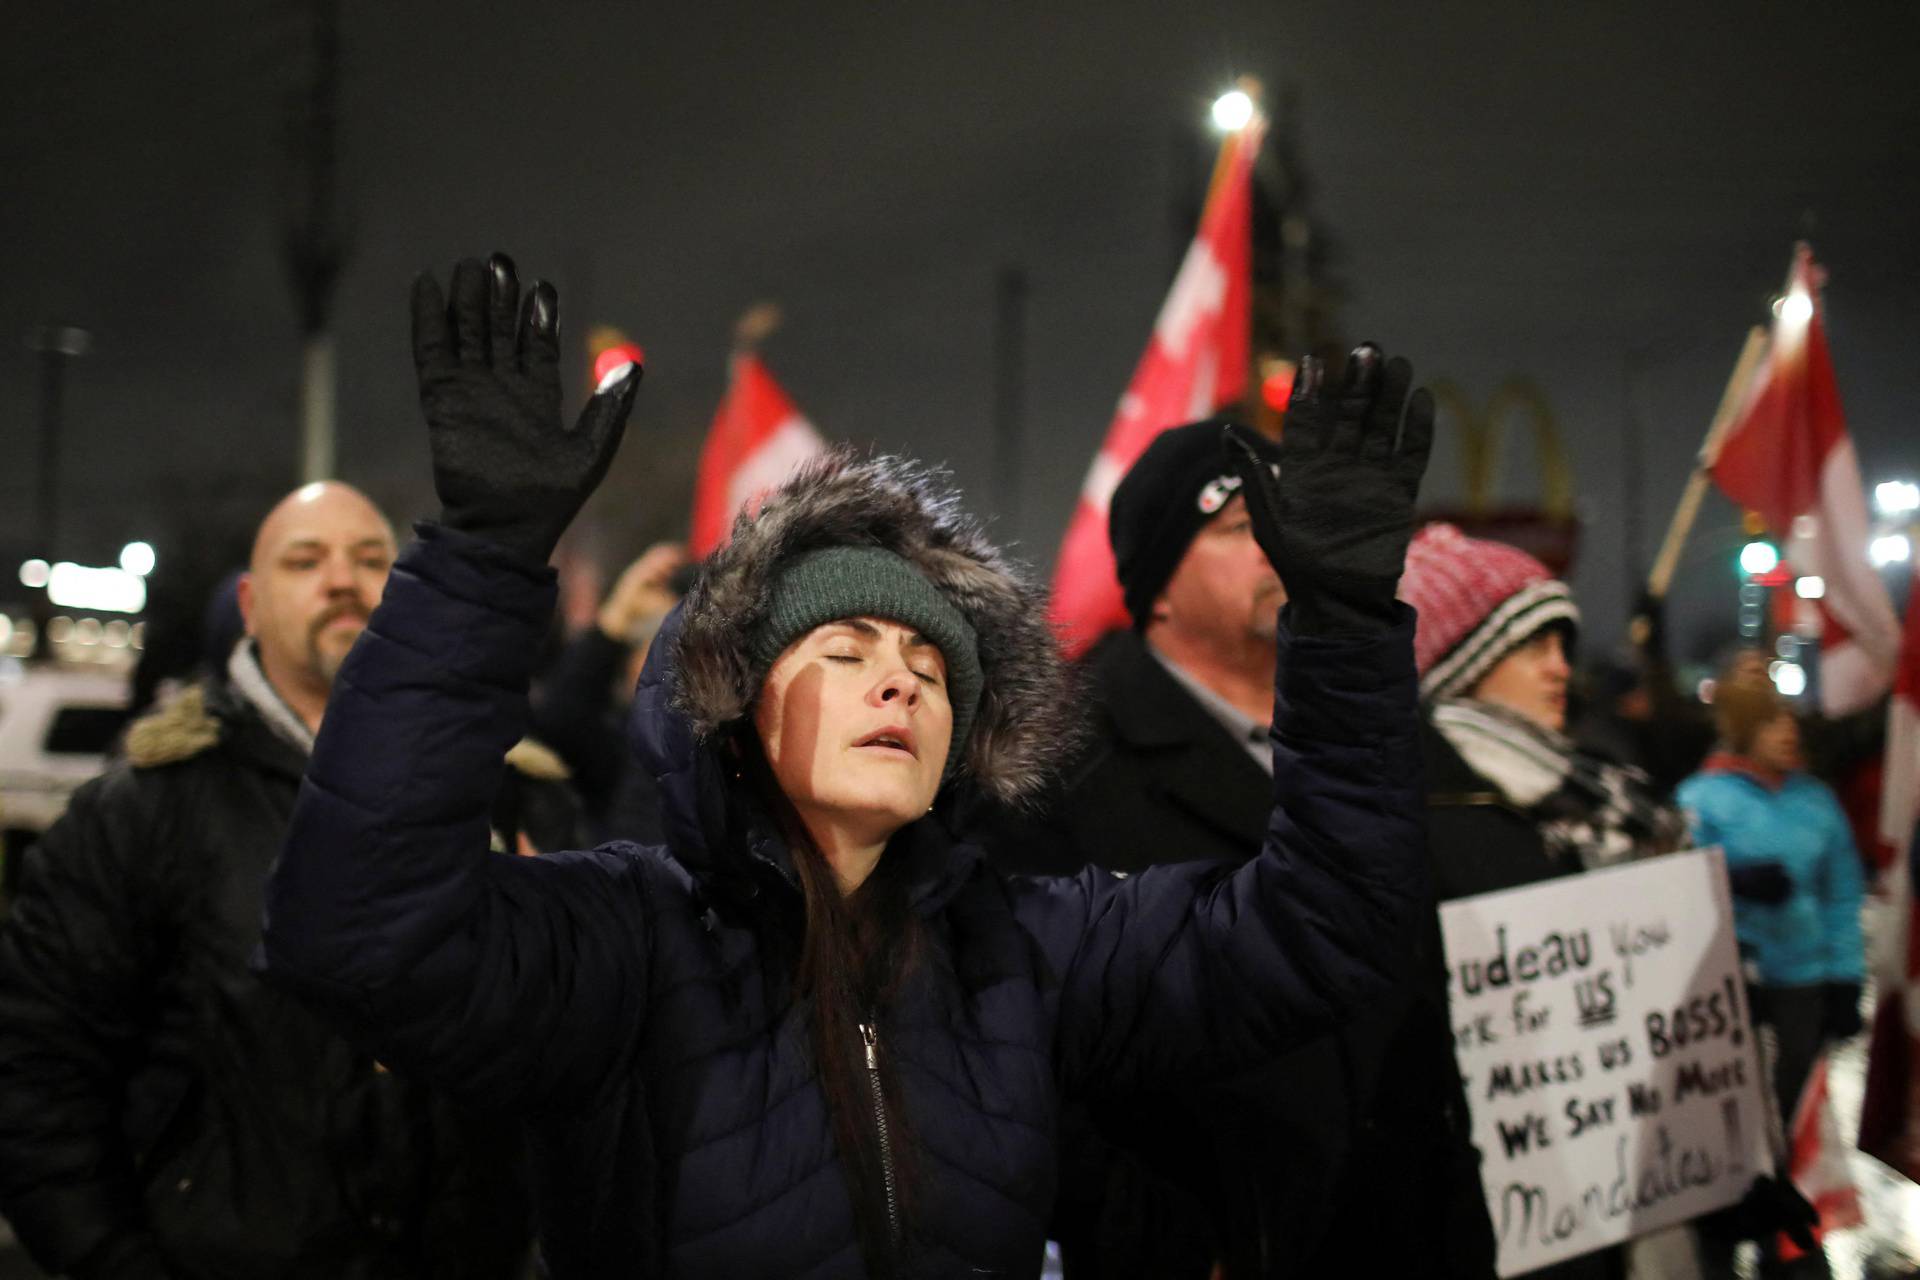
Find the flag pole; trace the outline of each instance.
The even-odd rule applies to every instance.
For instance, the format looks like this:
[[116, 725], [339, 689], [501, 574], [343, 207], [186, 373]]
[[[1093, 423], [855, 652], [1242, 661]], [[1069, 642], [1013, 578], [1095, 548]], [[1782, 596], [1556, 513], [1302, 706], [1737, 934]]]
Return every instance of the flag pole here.
[[1749, 333], [1699, 451], [1695, 466], [1681, 497], [1647, 581], [1647, 593], [1656, 598], [1663, 598], [1671, 583], [1682, 548], [1695, 521], [1710, 481], [1711, 469], [1742, 404], [1753, 377], [1765, 355], [1767, 344], [1764, 328], [1755, 325]]
[[736, 356], [756, 353], [761, 345], [782, 323], [783, 314], [778, 304], [771, 301], [760, 301], [749, 306], [735, 323], [731, 355]]

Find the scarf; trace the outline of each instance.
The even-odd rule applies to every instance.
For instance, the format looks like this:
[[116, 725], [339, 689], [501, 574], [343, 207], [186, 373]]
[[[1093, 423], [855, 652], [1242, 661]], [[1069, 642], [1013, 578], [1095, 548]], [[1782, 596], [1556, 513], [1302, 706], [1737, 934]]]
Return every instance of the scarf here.
[[1438, 701], [1431, 711], [1434, 726], [1472, 769], [1500, 791], [1506, 800], [1534, 820], [1550, 854], [1559, 857], [1571, 853], [1589, 870], [1680, 848], [1685, 844], [1686, 826], [1680, 811], [1660, 799], [1645, 772], [1584, 751], [1569, 739], [1509, 709], [1473, 699], [1457, 698]]

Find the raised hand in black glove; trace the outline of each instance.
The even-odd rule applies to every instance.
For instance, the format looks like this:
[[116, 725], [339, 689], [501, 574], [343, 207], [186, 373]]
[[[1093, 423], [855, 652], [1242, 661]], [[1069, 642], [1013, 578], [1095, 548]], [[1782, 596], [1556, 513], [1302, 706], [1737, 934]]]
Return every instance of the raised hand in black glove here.
[[1864, 1024], [1860, 1013], [1861, 983], [1829, 982], [1824, 985], [1822, 1033], [1829, 1039], [1840, 1040], [1848, 1039], [1860, 1033]]
[[469, 258], [454, 266], [448, 301], [428, 272], [416, 277], [412, 295], [413, 341], [422, 410], [427, 421], [441, 524], [480, 536], [530, 560], [545, 563], [572, 519], [603, 477], [622, 436], [642, 371], [634, 365], [595, 392], [571, 432], [562, 426], [557, 297], [551, 285], [536, 281], [522, 299], [512, 260], [498, 252], [485, 263]]
[[1734, 896], [1764, 905], [1776, 905], [1787, 901], [1793, 892], [1794, 882], [1779, 862], [1765, 861], [1731, 868], [1728, 873], [1730, 889]]
[[1395, 595], [1414, 521], [1414, 504], [1430, 451], [1434, 419], [1433, 399], [1423, 388], [1409, 395], [1413, 372], [1405, 359], [1386, 360], [1378, 347], [1365, 343], [1350, 354], [1337, 395], [1322, 395], [1322, 364], [1310, 356], [1301, 363], [1277, 448], [1246, 427], [1224, 427], [1223, 446], [1229, 464], [1239, 476], [1256, 537], [1287, 589], [1292, 628], [1306, 634], [1369, 632], [1393, 626], [1396, 615]]

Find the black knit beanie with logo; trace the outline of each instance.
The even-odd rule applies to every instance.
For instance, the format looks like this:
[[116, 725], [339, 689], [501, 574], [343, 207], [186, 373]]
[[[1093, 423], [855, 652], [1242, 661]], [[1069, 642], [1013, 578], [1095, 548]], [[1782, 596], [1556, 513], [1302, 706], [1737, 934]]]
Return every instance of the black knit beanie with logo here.
[[1220, 436], [1229, 419], [1215, 418], [1164, 430], [1140, 456], [1114, 490], [1109, 506], [1109, 538], [1125, 603], [1136, 630], [1145, 630], [1154, 602], [1167, 585], [1196, 535], [1237, 493], [1242, 482], [1226, 465]]

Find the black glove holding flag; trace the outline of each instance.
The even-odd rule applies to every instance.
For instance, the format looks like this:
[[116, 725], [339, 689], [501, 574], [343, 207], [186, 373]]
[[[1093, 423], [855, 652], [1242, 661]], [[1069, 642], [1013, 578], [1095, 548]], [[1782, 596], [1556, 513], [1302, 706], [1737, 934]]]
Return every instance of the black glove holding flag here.
[[1393, 627], [1397, 612], [1395, 596], [1414, 522], [1414, 505], [1430, 452], [1434, 421], [1433, 399], [1424, 388], [1409, 394], [1413, 372], [1405, 359], [1386, 361], [1378, 347], [1365, 343], [1350, 354], [1337, 396], [1322, 396], [1323, 365], [1311, 356], [1301, 362], [1277, 448], [1248, 428], [1235, 425], [1222, 429], [1227, 462], [1240, 477], [1255, 536], [1288, 590], [1290, 624], [1302, 634], [1363, 633]]
[[511, 258], [496, 252], [487, 263], [464, 259], [452, 271], [449, 303], [430, 273], [417, 276], [412, 292], [413, 340], [421, 406], [427, 423], [442, 525], [480, 536], [529, 560], [545, 563], [575, 515], [603, 477], [621, 439], [642, 371], [633, 364], [597, 388], [571, 432], [562, 427], [557, 294], [551, 285], [538, 281], [522, 296]]
[[1812, 1231], [1819, 1223], [1819, 1212], [1786, 1177], [1756, 1176], [1741, 1202], [1698, 1220], [1702, 1229], [1728, 1240], [1771, 1241], [1775, 1233], [1783, 1233], [1804, 1252], [1812, 1253], [1820, 1247]]
[[1855, 982], [1830, 982], [1823, 985], [1823, 1035], [1832, 1040], [1847, 1040], [1860, 1033], [1864, 1025], [1860, 1010], [1862, 984]]

